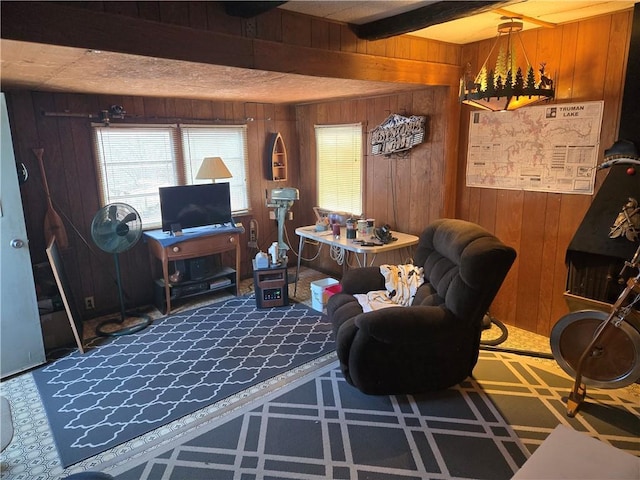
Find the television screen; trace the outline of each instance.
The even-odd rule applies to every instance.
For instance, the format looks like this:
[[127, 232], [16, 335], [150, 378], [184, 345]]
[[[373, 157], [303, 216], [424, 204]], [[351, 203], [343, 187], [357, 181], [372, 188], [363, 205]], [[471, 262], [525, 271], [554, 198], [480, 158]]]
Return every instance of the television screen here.
[[203, 184], [182, 186], [164, 187], [159, 188], [162, 223], [162, 231], [171, 231], [172, 224], [179, 224], [182, 229], [201, 226], [228, 223], [232, 221], [229, 183], [213, 183], [211, 184]]

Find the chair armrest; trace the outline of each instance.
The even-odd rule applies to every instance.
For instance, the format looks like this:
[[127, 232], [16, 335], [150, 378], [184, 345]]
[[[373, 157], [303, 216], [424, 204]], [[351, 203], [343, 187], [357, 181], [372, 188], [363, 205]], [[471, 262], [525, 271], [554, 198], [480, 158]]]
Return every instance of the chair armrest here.
[[361, 314], [355, 318], [355, 324], [362, 332], [383, 343], [418, 344], [424, 343], [426, 337], [430, 338], [433, 343], [439, 335], [449, 336], [456, 327], [456, 322], [452, 321], [453, 314], [440, 307], [432, 306], [415, 306], [403, 307], [399, 306], [385, 308]]
[[379, 267], [363, 267], [349, 270], [344, 274], [341, 280], [342, 292], [350, 294], [363, 294], [372, 291], [385, 289], [385, 282], [384, 277], [380, 272]]

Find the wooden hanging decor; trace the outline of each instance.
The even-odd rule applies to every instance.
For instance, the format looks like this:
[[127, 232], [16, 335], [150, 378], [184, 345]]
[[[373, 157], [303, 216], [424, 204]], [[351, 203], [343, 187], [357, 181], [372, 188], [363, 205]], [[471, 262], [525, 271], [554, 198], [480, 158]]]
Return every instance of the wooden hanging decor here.
[[287, 181], [287, 154], [285, 145], [282, 136], [278, 133], [274, 133], [271, 138], [269, 151], [270, 179], [274, 181]]
[[48, 204], [47, 210], [45, 215], [44, 226], [45, 239], [48, 244], [54, 236], [57, 242], [57, 243], [62, 250], [69, 246], [69, 243], [66, 230], [62, 219], [53, 206], [45, 171], [43, 158], [44, 150], [43, 148], [34, 148], [33, 151], [38, 160], [41, 172], [43, 185]]

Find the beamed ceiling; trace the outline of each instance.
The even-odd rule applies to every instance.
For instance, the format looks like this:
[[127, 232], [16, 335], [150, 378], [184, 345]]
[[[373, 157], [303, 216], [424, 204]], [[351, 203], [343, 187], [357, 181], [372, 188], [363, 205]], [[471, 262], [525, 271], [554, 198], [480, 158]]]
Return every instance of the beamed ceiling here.
[[[292, 74], [114, 52], [74, 46], [53, 45], [13, 38], [4, 32], [20, 26], [2, 24], [0, 51], [0, 72], [3, 89], [20, 88], [48, 91], [137, 96], [175, 97], [270, 103], [303, 103], [366, 95], [371, 96], [422, 88], [421, 84], [379, 82]], [[228, 15], [250, 18], [276, 8], [346, 24], [359, 38], [371, 40], [406, 34], [457, 44], [463, 44], [496, 36], [496, 27], [504, 16], [521, 16], [525, 28], [552, 28], [556, 24], [569, 22], [633, 7], [634, 1], [563, 1], [531, 0], [509, 1], [439, 1], [398, 0], [394, 1], [307, 1], [273, 2], [223, 2]], [[11, 2], [2, 1], [3, 10]]]

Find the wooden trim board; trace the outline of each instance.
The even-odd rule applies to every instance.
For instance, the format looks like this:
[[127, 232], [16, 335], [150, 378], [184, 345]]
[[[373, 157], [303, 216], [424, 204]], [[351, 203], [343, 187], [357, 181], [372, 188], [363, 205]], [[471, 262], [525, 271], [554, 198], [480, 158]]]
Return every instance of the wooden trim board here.
[[53, 237], [50, 242], [46, 250], [49, 261], [51, 265], [52, 271], [68, 317], [72, 331], [80, 352], [85, 353], [83, 342], [83, 326], [81, 317], [78, 312], [72, 297], [71, 290], [57, 246], [55, 237]]

